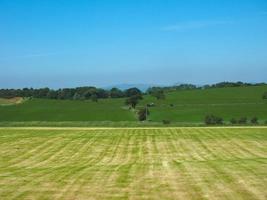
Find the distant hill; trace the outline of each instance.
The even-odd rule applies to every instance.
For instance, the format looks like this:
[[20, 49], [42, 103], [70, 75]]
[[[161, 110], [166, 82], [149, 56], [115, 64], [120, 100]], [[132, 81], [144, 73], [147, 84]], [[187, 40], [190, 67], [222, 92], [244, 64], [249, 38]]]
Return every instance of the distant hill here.
[[262, 86], [250, 86], [236, 87], [214, 88], [202, 89], [180, 90], [165, 93], [166, 97], [164, 100], [158, 100], [151, 96], [146, 96], [140, 105], [144, 105], [153, 102], [156, 106], [150, 108], [150, 113], [149, 119], [152, 121], [156, 121], [169, 120], [173, 122], [200, 122], [204, 120], [205, 115], [212, 114], [222, 117], [224, 120], [228, 121], [232, 118], [238, 119], [242, 117], [247, 117], [248, 120], [255, 116], [262, 120], [267, 120], [267, 101], [262, 98], [263, 93], [267, 90], [267, 85]]

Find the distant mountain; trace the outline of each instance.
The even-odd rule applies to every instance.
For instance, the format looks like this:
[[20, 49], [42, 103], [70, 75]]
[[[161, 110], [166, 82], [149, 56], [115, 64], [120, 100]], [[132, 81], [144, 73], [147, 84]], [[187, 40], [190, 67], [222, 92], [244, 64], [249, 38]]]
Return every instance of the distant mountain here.
[[158, 86], [162, 86], [164, 85], [150, 84], [116, 84], [118, 85], [114, 85], [103, 88], [106, 89], [110, 89], [115, 87], [116, 88], [121, 89], [119, 90], [124, 90], [135, 87], [144, 92], [149, 88], [151, 87]]

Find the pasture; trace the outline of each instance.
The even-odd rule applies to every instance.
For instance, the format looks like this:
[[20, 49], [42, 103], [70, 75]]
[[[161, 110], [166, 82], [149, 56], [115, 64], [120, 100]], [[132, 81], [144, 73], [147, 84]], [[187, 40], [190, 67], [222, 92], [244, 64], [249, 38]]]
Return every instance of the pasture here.
[[267, 196], [266, 186], [267, 182], [267, 127], [223, 128], [215, 128], [0, 128], [0, 200], [11, 199], [85, 199], [190, 199], [260, 199], [265, 200]]
[[66, 121], [73, 121], [71, 122], [80, 121], [136, 121], [134, 114], [127, 109], [124, 104], [124, 99], [108, 99], [100, 100], [96, 103], [91, 101], [61, 100], [35, 99], [31, 99], [22, 104], [17, 105], [13, 106], [0, 106], [0, 113], [3, 113], [0, 116], [0, 121], [53, 121], [57, 122]]
[[251, 118], [255, 116], [259, 118], [259, 120], [263, 121], [267, 120], [267, 100], [262, 100], [262, 94], [267, 90], [267, 86], [254, 86], [250, 87], [244, 87], [222, 88], [216, 88], [200, 90], [195, 90], [173, 91], [166, 94], [166, 98], [163, 100], [158, 100], [148, 95], [141, 104], [144, 105], [150, 102], [154, 102], [156, 106], [150, 108], [151, 114], [149, 117], [150, 120], [155, 121], [169, 120], [173, 122], [203, 122], [204, 116], [208, 114], [213, 114], [222, 117], [225, 121], [229, 121], [232, 118], [246, 117]]
[[[226, 122], [233, 118], [247, 117], [249, 120], [253, 117], [257, 117], [261, 123], [267, 120], [267, 100], [262, 100], [262, 94], [267, 90], [267, 86], [251, 86], [249, 87], [225, 88], [220, 88], [200, 90], [194, 90], [174, 91], [166, 93], [166, 98], [163, 100], [157, 100], [153, 97], [149, 95], [144, 95], [144, 99], [138, 104], [137, 108], [143, 107], [148, 103], [154, 102], [156, 106], [149, 108], [150, 112], [148, 119], [152, 122], [162, 122], [162, 120], [169, 120], [173, 123], [203, 123], [204, 117], [209, 114], [213, 114], [222, 117]], [[137, 117], [134, 111], [125, 106], [125, 98], [113, 99], [101, 99], [97, 102], [77, 100], [60, 100], [38, 99], [32, 99], [24, 102], [24, 103], [11, 106], [0, 106], [0, 122], [31, 122], [35, 121], [48, 122], [99, 122], [100, 125], [104, 122], [134, 122], [138, 121]]]

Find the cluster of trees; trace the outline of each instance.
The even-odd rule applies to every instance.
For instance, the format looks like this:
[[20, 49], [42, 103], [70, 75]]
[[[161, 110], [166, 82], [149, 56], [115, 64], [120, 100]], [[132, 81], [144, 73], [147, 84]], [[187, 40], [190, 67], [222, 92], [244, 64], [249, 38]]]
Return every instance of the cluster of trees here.
[[172, 86], [162, 87], [154, 87], [150, 88], [145, 92], [149, 94], [150, 94], [155, 91], [162, 91], [167, 92], [169, 91], [184, 90], [198, 89], [202, 88], [192, 84], [181, 84], [179, 85]]
[[[60, 99], [88, 99], [109, 98], [120, 98], [129, 96], [128, 91], [132, 89], [138, 89], [136, 88], [131, 88], [127, 90], [123, 91], [117, 88], [113, 88], [110, 90], [105, 90], [100, 88], [92, 87], [78, 87], [76, 88], [66, 88], [55, 90], [48, 88], [32, 89], [34, 88], [12, 89], [0, 89], [0, 97], [4, 98], [21, 97], [33, 97], [37, 98]], [[167, 87], [154, 87], [147, 89], [147, 93], [153, 96], [158, 99], [164, 99], [165, 97], [164, 93], [167, 91], [182, 90], [201, 89], [212, 88], [233, 87], [252, 86], [267, 85], [266, 83], [259, 83], [251, 84], [253, 83], [235, 82], [222, 82], [214, 84], [211, 85], [199, 86], [191, 84], [183, 84]], [[267, 100], [267, 92], [263, 94], [263, 98]]]
[[[256, 117], [252, 117], [249, 121], [247, 117], [242, 117], [238, 119], [232, 118], [230, 121], [231, 124], [247, 124], [249, 122], [252, 124], [258, 124], [258, 118]], [[217, 124], [222, 125], [223, 123], [223, 118], [213, 115], [207, 115], [205, 118], [205, 124], [208, 125], [219, 125]]]
[[125, 91], [125, 96], [127, 97], [125, 101], [125, 104], [129, 106], [134, 109], [135, 109], [136, 105], [140, 102], [139, 101], [143, 99], [142, 94], [142, 93], [139, 89], [135, 88], [131, 88]]
[[151, 87], [153, 88], [149, 88], [147, 91], [147, 93], [154, 97], [158, 100], [163, 99], [165, 99], [164, 89], [163, 89], [159, 87]]
[[247, 83], [238, 81], [239, 82], [221, 82], [214, 84], [208, 84], [203, 86], [199, 86], [192, 84], [183, 84], [172, 86], [167, 87], [163, 87], [149, 88], [147, 91], [147, 93], [149, 93], [154, 89], [166, 91], [170, 91], [185, 90], [200, 89], [217, 88], [232, 87], [236, 87], [253, 86], [258, 86], [267, 85], [266, 83], [254, 83], [256, 84], [251, 83]]
[[[125, 104], [129, 106], [130, 106], [131, 109], [135, 109], [137, 104], [139, 103], [139, 101], [143, 99], [142, 94], [142, 93], [139, 89], [135, 88], [131, 88], [125, 91], [125, 93], [126, 97]], [[147, 116], [149, 115], [149, 111], [147, 107], [142, 108], [138, 109], [137, 113], [139, 121], [143, 121], [147, 120]]]
[[100, 88], [92, 87], [79, 87], [75, 88], [66, 88], [55, 90], [48, 88], [32, 89], [34, 88], [12, 89], [0, 89], [0, 97], [4, 98], [23, 97], [45, 98], [50, 99], [62, 99], [77, 100], [81, 100], [92, 99], [93, 101], [97, 101], [97, 99], [112, 98], [118, 98], [127, 97], [131, 96], [132, 91], [134, 91], [138, 90], [138, 93], [142, 94], [142, 92], [136, 88], [131, 88], [127, 90], [123, 91], [117, 88], [113, 88], [110, 90], [105, 90]]
[[210, 125], [223, 124], [223, 118], [213, 115], [207, 115], [205, 118], [205, 123], [208, 125]]
[[147, 107], [145, 108], [141, 108], [138, 112], [138, 117], [139, 121], [143, 121], [147, 120], [147, 118], [150, 113]]
[[247, 83], [239, 81], [237, 82], [222, 82], [214, 84], [208, 85], [204, 85], [203, 88], [217, 88], [232, 87], [237, 87], [252, 86], [259, 86], [266, 85], [266, 83], [254, 83], [256, 84], [251, 83]]
[[[230, 120], [231, 124], [247, 124], [248, 122], [248, 118], [246, 117], [242, 117], [238, 119], [233, 118]], [[258, 124], [258, 118], [257, 117], [253, 117], [250, 119], [250, 123], [253, 124]]]

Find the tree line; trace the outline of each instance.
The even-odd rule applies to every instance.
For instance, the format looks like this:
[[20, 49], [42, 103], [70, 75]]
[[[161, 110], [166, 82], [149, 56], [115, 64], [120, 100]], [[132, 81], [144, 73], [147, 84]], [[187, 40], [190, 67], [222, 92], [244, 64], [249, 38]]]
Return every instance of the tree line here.
[[130, 97], [138, 94], [138, 95], [142, 96], [142, 92], [139, 89], [135, 88], [131, 88], [123, 91], [117, 88], [112, 88], [111, 90], [107, 90], [99, 88], [93, 87], [79, 87], [75, 88], [66, 88], [54, 90], [55, 89], [46, 88], [34, 89], [34, 88], [12, 89], [0, 89], [0, 98], [26, 97], [41, 98], [51, 99], [74, 100], [85, 100], [90, 99], [94, 101], [97, 101], [97, 99], [113, 98], [117, 98]]
[[[250, 120], [246, 117], [240, 117], [239, 119], [233, 118], [230, 119], [230, 123], [234, 125], [241, 124], [239, 125], [243, 125], [249, 123], [254, 124], [258, 124], [258, 118], [256, 117], [252, 117]], [[217, 116], [210, 114], [212, 115], [206, 115], [204, 121], [206, 125], [223, 125], [224, 123], [224, 121], [222, 117]], [[265, 124], [267, 122], [266, 120]]]
[[218, 88], [233, 87], [237, 87], [254, 86], [262, 86], [267, 85], [267, 83], [248, 83], [239, 81], [237, 82], [221, 82], [214, 84], [209, 84], [198, 86], [199, 85], [189, 84], [181, 84], [172, 86], [162, 87], [152, 87], [147, 90], [147, 93], [151, 93], [151, 91], [160, 90], [169, 91], [186, 90], [201, 89]]
[[[133, 95], [133, 91], [138, 92], [137, 93], [142, 95], [142, 93], [139, 89], [135, 88], [131, 88], [123, 91], [117, 88], [113, 88], [109, 90], [101, 89], [103, 88], [89, 87], [63, 88], [55, 90], [45, 87], [47, 88], [42, 88], [36, 89], [32, 88], [14, 89], [0, 89], [0, 98], [26, 97], [42, 98], [53, 99], [63, 99], [82, 100], [91, 99], [97, 102], [97, 99], [114, 98], [121, 98], [133, 96], [130, 102], [133, 102], [142, 99], [138, 96]], [[172, 91], [181, 90], [204, 89], [212, 88], [235, 87], [254, 86], [258, 86], [267, 85], [266, 83], [257, 83], [251, 84], [253, 83], [235, 82], [222, 82], [218, 83], [209, 85], [199, 86], [192, 84], [182, 84], [173, 86], [165, 87], [152, 87], [147, 90], [146, 93], [151, 95], [158, 99], [165, 99], [165, 92]], [[263, 94], [263, 98], [267, 100], [267, 92]]]

